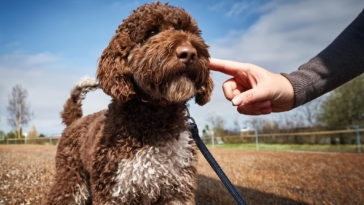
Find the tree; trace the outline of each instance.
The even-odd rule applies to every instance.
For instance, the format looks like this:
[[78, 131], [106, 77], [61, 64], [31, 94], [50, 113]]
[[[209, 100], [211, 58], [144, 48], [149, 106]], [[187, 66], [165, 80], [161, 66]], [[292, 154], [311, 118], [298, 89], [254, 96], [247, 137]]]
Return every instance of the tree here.
[[4, 140], [5, 136], [5, 134], [1, 129], [0, 131], [0, 140]]
[[318, 98], [303, 105], [297, 108], [298, 116], [295, 116], [302, 119], [303, 120], [304, 120], [303, 124], [307, 124], [308, 126], [312, 127], [316, 124], [318, 115], [319, 115], [320, 110], [320, 106], [323, 100], [321, 99], [323, 98]]
[[30, 105], [28, 105], [26, 101], [27, 95], [28, 95], [27, 90], [22, 88], [21, 85], [17, 85], [12, 88], [12, 92], [10, 97], [9, 95], [9, 103], [7, 107], [7, 108], [9, 115], [7, 120], [8, 120], [9, 125], [16, 129], [18, 138], [21, 138], [21, 126], [24, 125], [28, 124], [29, 121], [33, 118], [33, 114], [30, 110]]
[[279, 130], [279, 125], [278, 121], [273, 120], [269, 120], [265, 119], [265, 116], [251, 116], [249, 119], [244, 122], [245, 125], [249, 125], [249, 127], [259, 132], [268, 133], [272, 133], [279, 132], [276, 130]]
[[16, 133], [12, 131], [11, 130], [8, 134], [7, 132], [6, 138], [10, 138], [11, 139], [16, 138]]
[[28, 131], [27, 138], [32, 139], [37, 138], [38, 137], [38, 133], [34, 124], [32, 124], [32, 126], [30, 130]]
[[341, 128], [364, 123], [364, 75], [361, 75], [353, 80], [331, 92], [330, 94], [322, 104], [321, 111], [318, 116], [318, 121], [329, 127], [334, 128], [339, 127]]
[[237, 118], [235, 118], [233, 122], [234, 126], [234, 131], [236, 132], [240, 132], [241, 129], [240, 124]]
[[224, 129], [225, 121], [222, 117], [217, 115], [213, 113], [214, 114], [210, 114], [207, 118], [207, 120], [211, 125], [212, 129], [214, 132], [216, 136], [222, 136], [223, 134]]
[[244, 121], [243, 124], [251, 128], [255, 129], [259, 132], [264, 133], [272, 133], [289, 132], [294, 130], [298, 128], [304, 127], [304, 120], [302, 115], [296, 114], [280, 113], [276, 113], [276, 114], [269, 116], [250, 116], [248, 120]]

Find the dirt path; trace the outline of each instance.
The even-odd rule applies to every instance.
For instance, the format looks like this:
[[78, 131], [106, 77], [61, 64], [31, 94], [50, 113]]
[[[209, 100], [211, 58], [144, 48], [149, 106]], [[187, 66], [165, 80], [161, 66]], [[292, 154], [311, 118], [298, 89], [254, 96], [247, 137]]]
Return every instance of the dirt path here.
[[[364, 198], [364, 154], [342, 154], [338, 153], [332, 154], [293, 152], [259, 151], [227, 150], [228, 149], [212, 149], [212, 153], [234, 185], [236, 185], [244, 198], [250, 204], [363, 204]], [[203, 199], [210, 199], [214, 198], [214, 201], [221, 201], [217, 204], [234, 204], [233, 199], [220, 181], [201, 154], [199, 161], [200, 184], [197, 196], [202, 205], [207, 203], [202, 203]]]

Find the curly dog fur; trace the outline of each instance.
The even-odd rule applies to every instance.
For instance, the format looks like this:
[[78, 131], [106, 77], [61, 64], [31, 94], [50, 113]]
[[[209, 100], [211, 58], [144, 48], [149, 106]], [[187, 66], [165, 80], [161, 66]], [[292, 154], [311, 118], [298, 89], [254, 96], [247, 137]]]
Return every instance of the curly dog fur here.
[[[54, 181], [44, 200], [44, 204], [62, 205], [69, 204], [92, 204], [96, 205], [115, 204], [195, 204], [194, 191], [196, 187], [196, 147], [190, 135], [186, 115], [186, 102], [194, 97], [197, 104], [203, 105], [209, 101], [214, 84], [210, 76], [208, 47], [201, 37], [201, 33], [196, 23], [185, 10], [158, 2], [141, 6], [122, 22], [101, 56], [96, 74], [98, 82], [88, 78], [82, 79], [71, 92], [71, 97], [67, 100], [61, 115], [66, 126], [58, 145], [56, 157], [56, 171]], [[82, 117], [81, 101], [87, 92], [99, 87], [113, 98], [107, 109], [84, 117]]]

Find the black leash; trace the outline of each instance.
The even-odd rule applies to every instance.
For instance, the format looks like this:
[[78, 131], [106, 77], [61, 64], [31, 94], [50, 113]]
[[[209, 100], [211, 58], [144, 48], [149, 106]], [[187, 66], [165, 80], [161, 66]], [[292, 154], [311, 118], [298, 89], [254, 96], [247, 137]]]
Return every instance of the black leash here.
[[188, 116], [193, 122], [194, 123], [190, 123], [190, 130], [192, 134], [192, 136], [201, 152], [209, 163], [210, 165], [219, 177], [220, 179], [231, 194], [235, 199], [238, 204], [239, 205], [247, 205], [247, 204], [237, 191], [223, 171], [212, 155], [207, 148], [201, 139], [199, 135], [197, 125], [196, 125], [194, 120], [190, 117], [188, 112]]

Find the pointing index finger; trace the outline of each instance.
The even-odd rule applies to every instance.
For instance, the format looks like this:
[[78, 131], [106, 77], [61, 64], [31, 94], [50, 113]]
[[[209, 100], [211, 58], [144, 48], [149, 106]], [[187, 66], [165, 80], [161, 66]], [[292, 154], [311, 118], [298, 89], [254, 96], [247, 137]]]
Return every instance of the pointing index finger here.
[[238, 71], [245, 70], [246, 64], [227, 60], [218, 59], [214, 58], [210, 58], [210, 69], [216, 71], [218, 71], [224, 73], [228, 75], [234, 76]]

